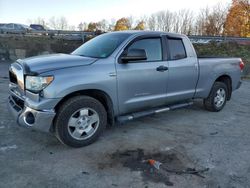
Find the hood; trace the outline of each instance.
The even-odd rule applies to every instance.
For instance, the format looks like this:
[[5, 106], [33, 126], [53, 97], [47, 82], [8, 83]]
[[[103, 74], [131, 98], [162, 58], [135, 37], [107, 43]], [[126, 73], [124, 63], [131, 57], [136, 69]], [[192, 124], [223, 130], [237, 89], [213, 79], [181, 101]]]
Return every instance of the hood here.
[[79, 66], [84, 66], [89, 65], [93, 63], [97, 60], [96, 58], [84, 57], [75, 55], [59, 54], [53, 54], [49, 55], [44, 55], [32, 57], [21, 60], [16, 60], [21, 64], [22, 64], [24, 68], [26, 73], [29, 74], [29, 73], [38, 74], [49, 71], [54, 70], [72, 67]]

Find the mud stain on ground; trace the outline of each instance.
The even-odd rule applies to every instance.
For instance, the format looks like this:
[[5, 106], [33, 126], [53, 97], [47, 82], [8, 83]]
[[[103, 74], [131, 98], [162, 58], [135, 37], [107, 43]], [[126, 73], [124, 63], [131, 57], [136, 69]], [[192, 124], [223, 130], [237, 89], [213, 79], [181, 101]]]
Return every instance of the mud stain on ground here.
[[[109, 168], [113, 168], [118, 165], [121, 165], [128, 168], [133, 171], [140, 171], [144, 182], [151, 181], [157, 183], [163, 183], [168, 186], [172, 186], [175, 184], [170, 179], [170, 175], [177, 175], [190, 174], [198, 176], [204, 179], [203, 172], [192, 173], [197, 170], [189, 159], [184, 155], [173, 150], [164, 151], [146, 152], [142, 149], [137, 149], [135, 150], [130, 150], [120, 151], [118, 150], [109, 156], [111, 162], [105, 163], [99, 163], [98, 166], [99, 169]], [[162, 164], [158, 170], [147, 162], [147, 161], [151, 159], [161, 162]], [[201, 169], [201, 167], [198, 168]]]

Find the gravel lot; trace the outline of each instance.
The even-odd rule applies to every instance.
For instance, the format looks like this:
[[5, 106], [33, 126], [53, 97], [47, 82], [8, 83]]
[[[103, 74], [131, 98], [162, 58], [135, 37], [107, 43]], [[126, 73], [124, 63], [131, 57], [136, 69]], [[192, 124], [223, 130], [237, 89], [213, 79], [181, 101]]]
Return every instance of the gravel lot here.
[[[196, 101], [194, 106], [187, 108], [160, 114], [129, 122], [123, 125], [109, 128], [97, 142], [85, 148], [73, 149], [62, 145], [51, 135], [18, 127], [10, 115], [6, 107], [6, 100], [8, 93], [7, 67], [9, 63], [0, 62], [0, 184], [0, 188], [29, 187], [110, 187], [164, 187], [168, 186], [177, 187], [219, 187], [223, 188], [236, 187], [249, 187], [250, 183], [250, 82], [246, 80], [240, 89], [234, 92], [232, 98], [221, 112], [217, 113], [208, 112], [203, 109], [201, 101]], [[150, 158], [156, 159], [163, 163], [162, 167], [178, 170], [190, 168], [201, 169], [210, 168], [207, 172], [194, 175], [170, 172], [166, 172], [163, 168], [159, 171], [141, 161]]]

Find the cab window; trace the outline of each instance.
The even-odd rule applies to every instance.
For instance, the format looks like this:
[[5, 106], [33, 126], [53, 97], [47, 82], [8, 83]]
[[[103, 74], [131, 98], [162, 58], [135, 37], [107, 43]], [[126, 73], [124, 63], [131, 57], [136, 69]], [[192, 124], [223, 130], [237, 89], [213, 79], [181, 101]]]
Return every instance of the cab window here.
[[161, 61], [162, 59], [162, 50], [161, 39], [159, 38], [146, 38], [148, 39], [143, 39], [135, 41], [133, 44], [128, 47], [127, 51], [131, 50], [132, 49], [144, 49], [146, 53], [147, 57], [147, 60], [143, 60], [143, 62], [156, 61]]

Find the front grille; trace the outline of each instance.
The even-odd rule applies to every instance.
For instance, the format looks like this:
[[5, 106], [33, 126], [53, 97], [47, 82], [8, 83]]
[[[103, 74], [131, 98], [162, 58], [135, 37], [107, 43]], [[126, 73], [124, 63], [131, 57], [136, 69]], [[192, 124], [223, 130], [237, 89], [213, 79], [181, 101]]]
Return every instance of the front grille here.
[[10, 98], [9, 96], [9, 102], [14, 109], [18, 112], [22, 110], [22, 108], [18, 106], [13, 102], [13, 98]]
[[13, 95], [12, 94], [12, 98], [16, 104], [17, 105], [23, 109], [24, 107], [24, 101], [17, 97]]

